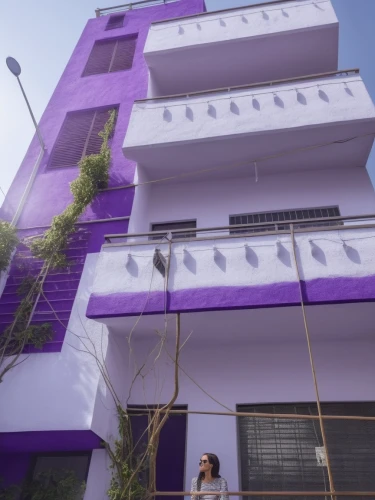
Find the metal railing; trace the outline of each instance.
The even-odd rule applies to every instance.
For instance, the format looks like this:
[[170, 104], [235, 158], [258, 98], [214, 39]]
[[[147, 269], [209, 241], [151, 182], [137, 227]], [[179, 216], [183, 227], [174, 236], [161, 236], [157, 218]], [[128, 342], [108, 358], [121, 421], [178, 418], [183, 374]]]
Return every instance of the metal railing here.
[[[172, 235], [172, 240], [181, 243], [181, 236], [194, 232], [198, 236], [184, 238], [183, 242], [190, 241], [198, 241], [215, 239], [221, 239], [251, 237], [255, 237], [266, 235], [290, 234], [292, 225], [295, 233], [300, 233], [326, 231], [371, 228], [375, 228], [375, 218], [375, 214], [364, 214], [366, 215], [329, 217], [323, 218], [286, 220], [282, 221], [262, 222], [254, 224], [246, 224], [222, 226], [205, 228], [180, 229], [168, 231], [157, 231], [141, 233], [108, 234], [104, 236], [105, 243], [111, 245], [141, 245], [139, 244], [155, 245], [155, 237], [159, 236], [163, 240], [168, 233]], [[120, 240], [136, 239], [146, 237], [151, 239], [146, 241], [113, 243], [113, 241]], [[289, 226], [289, 229], [277, 229], [278, 225]], [[359, 224], [359, 222], [367, 221], [372, 219], [374, 222]], [[342, 224], [353, 220], [356, 224]], [[231, 231], [235, 232], [235, 234], [227, 234]], [[264, 231], [257, 231], [265, 227]], [[322, 224], [328, 224], [323, 227]]]
[[97, 17], [108, 15], [114, 13], [143, 8], [161, 5], [165, 5], [165, 4], [177, 2], [179, 0], [140, 0], [136, 1], [123, 4], [119, 5], [105, 8], [97, 8], [95, 11]]
[[195, 18], [215, 14], [221, 14], [226, 12], [239, 11], [244, 9], [260, 7], [268, 6], [269, 5], [273, 5], [290, 2], [296, 1], [298, 0], [272, 0], [267, 2], [259, 3], [248, 5], [242, 5], [244, 6], [230, 8], [194, 14], [174, 18], [170, 18], [165, 20], [155, 21], [150, 24], [154, 25], [167, 22], [180, 21], [184, 19]]
[[202, 95], [205, 95], [214, 93], [234, 91], [243, 90], [253, 88], [269, 87], [286, 83], [296, 82], [300, 82], [335, 76], [348, 76], [361, 73], [359, 68], [352, 68], [337, 71], [320, 73], [302, 76], [256, 83], [228, 87], [224, 87], [206, 90], [196, 91], [183, 94], [175, 94], [163, 96], [141, 99], [135, 100], [134, 103], [139, 103], [150, 102], [160, 100], [186, 98]]

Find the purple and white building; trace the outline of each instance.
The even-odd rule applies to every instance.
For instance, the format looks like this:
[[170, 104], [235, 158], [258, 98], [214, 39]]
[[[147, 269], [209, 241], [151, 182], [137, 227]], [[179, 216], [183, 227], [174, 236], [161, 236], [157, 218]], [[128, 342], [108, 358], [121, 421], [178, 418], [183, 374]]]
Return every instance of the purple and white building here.
[[[316, 401], [302, 315], [290, 228], [294, 220], [296, 252], [323, 410], [328, 414], [375, 415], [375, 256], [375, 193], [365, 167], [375, 135], [375, 109], [359, 70], [338, 69], [339, 24], [330, 0], [275, 1], [217, 12], [206, 12], [203, 0], [163, 0], [101, 10], [87, 24], [39, 124], [47, 148], [42, 156], [35, 136], [0, 211], [1, 219], [12, 220], [37, 161], [37, 171], [17, 223], [21, 238], [41, 234], [72, 200], [69, 183], [77, 177], [80, 157], [98, 150], [97, 134], [105, 123], [108, 109], [117, 108], [118, 116], [111, 145], [112, 157], [109, 185], [82, 216], [67, 254], [77, 262], [70, 271], [52, 270], [45, 281], [46, 298], [39, 298], [31, 323], [52, 322], [55, 337], [40, 352], [29, 348], [26, 361], [7, 374], [0, 386], [0, 473], [10, 485], [45, 467], [73, 468], [87, 483], [85, 500], [105, 500], [110, 477], [109, 460], [100, 442], [116, 437], [117, 423], [114, 404], [94, 359], [83, 351], [80, 336], [88, 336], [105, 362], [122, 404], [139, 408], [168, 402], [174, 390], [173, 363], [167, 353], [173, 353], [176, 313], [180, 313], [182, 340], [189, 338], [181, 353], [180, 391], [175, 408], [199, 412], [256, 411], [282, 413], [316, 413]], [[317, 458], [322, 441], [318, 424], [308, 420], [294, 421], [180, 413], [171, 417], [162, 431], [158, 460], [158, 491], [188, 491], [202, 452], [215, 452], [231, 490], [323, 490], [328, 485], [326, 468]], [[327, 422], [327, 437], [337, 490], [374, 491], [375, 433], [370, 423]], [[15, 293], [25, 271], [17, 265], [20, 259], [36, 270], [40, 265], [21, 244], [1, 282], [0, 328], [8, 326], [20, 299]], [[167, 327], [165, 346], [155, 367], [149, 355]], [[135, 367], [146, 361], [145, 376], [132, 384]], [[156, 250], [165, 257], [165, 267], [153, 264]], [[135, 433], [146, 423], [140, 418]]]

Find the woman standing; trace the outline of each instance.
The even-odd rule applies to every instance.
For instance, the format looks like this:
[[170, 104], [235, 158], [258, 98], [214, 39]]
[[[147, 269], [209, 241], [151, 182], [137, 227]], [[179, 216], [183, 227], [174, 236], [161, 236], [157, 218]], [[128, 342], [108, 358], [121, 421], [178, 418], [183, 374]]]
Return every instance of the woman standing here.
[[[192, 500], [230, 500], [227, 494], [228, 490], [227, 481], [219, 475], [220, 467], [220, 463], [218, 458], [215, 454], [209, 453], [205, 453], [202, 457], [199, 463], [199, 476], [194, 478], [193, 477], [191, 490], [192, 494]], [[204, 492], [218, 492], [223, 493], [220, 495], [205, 495]], [[196, 492], [201, 492], [204, 494], [196, 494]]]

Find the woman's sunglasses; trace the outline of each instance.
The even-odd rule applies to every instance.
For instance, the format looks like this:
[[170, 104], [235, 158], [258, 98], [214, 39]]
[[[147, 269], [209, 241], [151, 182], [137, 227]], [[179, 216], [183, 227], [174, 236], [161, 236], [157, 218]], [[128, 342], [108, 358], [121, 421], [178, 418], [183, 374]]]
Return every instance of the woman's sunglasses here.
[[208, 462], [208, 460], [200, 460], [199, 462], [199, 466], [204, 465], [202, 464], [207, 464]]

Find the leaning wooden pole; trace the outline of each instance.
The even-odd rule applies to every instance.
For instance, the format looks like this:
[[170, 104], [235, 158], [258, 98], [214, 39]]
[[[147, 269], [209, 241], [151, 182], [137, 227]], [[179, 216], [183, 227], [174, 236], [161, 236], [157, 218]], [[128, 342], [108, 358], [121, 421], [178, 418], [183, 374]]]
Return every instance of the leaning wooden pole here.
[[315, 367], [312, 351], [310, 335], [307, 320], [300, 274], [296, 253], [295, 242], [294, 228], [293, 224], [290, 224], [290, 228], [292, 245], [292, 250], [299, 288], [301, 308], [305, 330], [310, 362], [314, 386], [315, 390], [319, 421], [322, 437], [323, 444], [325, 451], [328, 477], [329, 481], [331, 496], [332, 500], [336, 497], [335, 489], [328, 449], [323, 419], [322, 416], [320, 399], [318, 386]]

